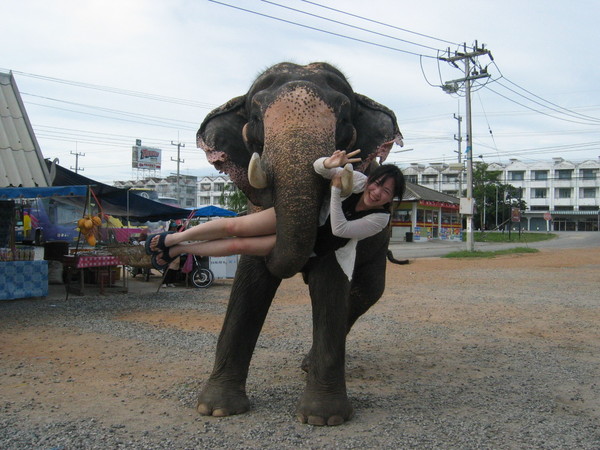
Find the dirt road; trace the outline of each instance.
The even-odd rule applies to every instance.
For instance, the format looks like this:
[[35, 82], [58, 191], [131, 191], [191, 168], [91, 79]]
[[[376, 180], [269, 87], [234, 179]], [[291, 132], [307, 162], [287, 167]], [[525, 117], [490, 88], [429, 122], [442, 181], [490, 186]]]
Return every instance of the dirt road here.
[[157, 294], [72, 297], [67, 301], [58, 299], [0, 302], [0, 378], [1, 394], [0, 445], [3, 449], [40, 448], [421, 448], [600, 448], [600, 300], [600, 251], [595, 249], [545, 250], [537, 254], [481, 260], [417, 259], [407, 266], [389, 265], [385, 296], [358, 322], [348, 338], [347, 377], [349, 394], [356, 411], [354, 419], [341, 427], [321, 428], [296, 423], [293, 410], [305, 382], [299, 363], [310, 346], [310, 312], [307, 289], [299, 276], [284, 282], [274, 302], [256, 349], [247, 386], [253, 409], [248, 414], [222, 419], [201, 417], [194, 410], [196, 394], [211, 370], [216, 341], [228, 299], [230, 281], [220, 281], [207, 290], [170, 289]]

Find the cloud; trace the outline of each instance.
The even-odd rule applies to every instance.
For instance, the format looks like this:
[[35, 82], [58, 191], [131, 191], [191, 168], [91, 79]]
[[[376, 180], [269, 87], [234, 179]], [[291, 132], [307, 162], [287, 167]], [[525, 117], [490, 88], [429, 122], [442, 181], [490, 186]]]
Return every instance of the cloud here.
[[[464, 114], [464, 101], [428, 84], [462, 77], [460, 71], [438, 61], [317, 32], [316, 28], [430, 56], [436, 51], [397, 40], [413, 41], [441, 50], [459, 48], [444, 41], [472, 43], [476, 38], [491, 49], [497, 65], [488, 67], [494, 79], [503, 75], [544, 99], [592, 116], [600, 117], [600, 99], [594, 62], [596, 21], [600, 11], [598, 3], [589, 0], [578, 6], [541, 0], [494, 2], [467, 0], [459, 6], [443, 0], [433, 0], [420, 5], [384, 0], [335, 2], [327, 0], [318, 3], [397, 27], [385, 26], [296, 1], [276, 0], [280, 3], [398, 38], [392, 39], [297, 13], [255, 0], [228, 1], [232, 5], [302, 23], [316, 29], [305, 28], [201, 0], [56, 1], [24, 0], [3, 11], [3, 34], [11, 39], [0, 51], [3, 68], [14, 70], [20, 90], [38, 97], [23, 97], [45, 157], [59, 157], [65, 166], [74, 165], [74, 150], [87, 153], [80, 161], [89, 176], [105, 182], [135, 176], [131, 171], [130, 148], [136, 138], [163, 149], [164, 175], [175, 169], [176, 149], [170, 141], [185, 141], [183, 171], [210, 168], [195, 144], [195, 130], [210, 109], [246, 92], [255, 77], [268, 66], [281, 61], [304, 63], [327, 60], [345, 73], [356, 90], [394, 109], [408, 146], [416, 150], [396, 156], [403, 162], [455, 157], [457, 124], [452, 114]], [[505, 159], [516, 155], [515, 150], [558, 144], [599, 141], [597, 127], [561, 121], [519, 106], [514, 100], [539, 107], [495, 84], [488, 86], [509, 97], [509, 101], [484, 88], [473, 96], [474, 142], [494, 147], [488, 130], [492, 129], [498, 150], [484, 149]], [[192, 101], [194, 106], [155, 100], [31, 77], [27, 74], [38, 75]], [[576, 159], [597, 158], [598, 151], [594, 149], [566, 154]], [[106, 108], [155, 119], [150, 120], [105, 112]], [[59, 103], [39, 97], [55, 98], [69, 103]], [[406, 33], [396, 28], [408, 29], [417, 33]], [[546, 109], [551, 116], [560, 114]]]

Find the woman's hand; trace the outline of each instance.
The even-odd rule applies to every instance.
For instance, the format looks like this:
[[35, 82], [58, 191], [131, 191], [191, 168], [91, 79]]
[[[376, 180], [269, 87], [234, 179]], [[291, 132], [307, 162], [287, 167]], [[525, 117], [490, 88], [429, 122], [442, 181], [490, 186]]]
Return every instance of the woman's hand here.
[[361, 158], [351, 158], [360, 152], [360, 148], [352, 152], [348, 153], [343, 150], [335, 150], [333, 154], [329, 157], [324, 160], [323, 164], [326, 169], [330, 169], [338, 167], [342, 167], [349, 163], [361, 162]]

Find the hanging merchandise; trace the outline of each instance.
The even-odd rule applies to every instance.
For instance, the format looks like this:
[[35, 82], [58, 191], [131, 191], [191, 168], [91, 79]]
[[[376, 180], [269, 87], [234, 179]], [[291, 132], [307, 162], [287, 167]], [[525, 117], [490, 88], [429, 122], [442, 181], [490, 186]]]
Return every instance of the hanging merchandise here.
[[98, 240], [99, 233], [99, 229], [102, 224], [102, 220], [100, 215], [89, 215], [89, 214], [78, 220], [78, 228], [81, 233], [85, 238], [87, 242], [91, 247], [95, 246]]

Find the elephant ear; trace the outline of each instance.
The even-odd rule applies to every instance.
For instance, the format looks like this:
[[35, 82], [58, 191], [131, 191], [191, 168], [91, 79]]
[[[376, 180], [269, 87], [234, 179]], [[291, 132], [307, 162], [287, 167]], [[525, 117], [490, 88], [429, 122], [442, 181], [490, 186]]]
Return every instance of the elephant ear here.
[[397, 124], [395, 114], [391, 110], [384, 106], [361, 94], [355, 94], [356, 106], [353, 123], [357, 133], [357, 138], [354, 147], [356, 149], [361, 149], [361, 155], [362, 161], [357, 170], [367, 173], [370, 164], [376, 157], [380, 157], [381, 162], [385, 161], [394, 143], [402, 146], [402, 135]]
[[251, 202], [260, 207], [265, 201], [260, 193], [249, 184], [248, 177], [248, 166], [251, 155], [243, 141], [242, 130], [247, 121], [245, 108], [246, 96], [240, 96], [232, 99], [223, 105], [210, 112], [203, 121], [197, 133], [197, 147], [204, 149], [208, 161], [218, 170], [227, 174], [239, 189], [241, 189]]

